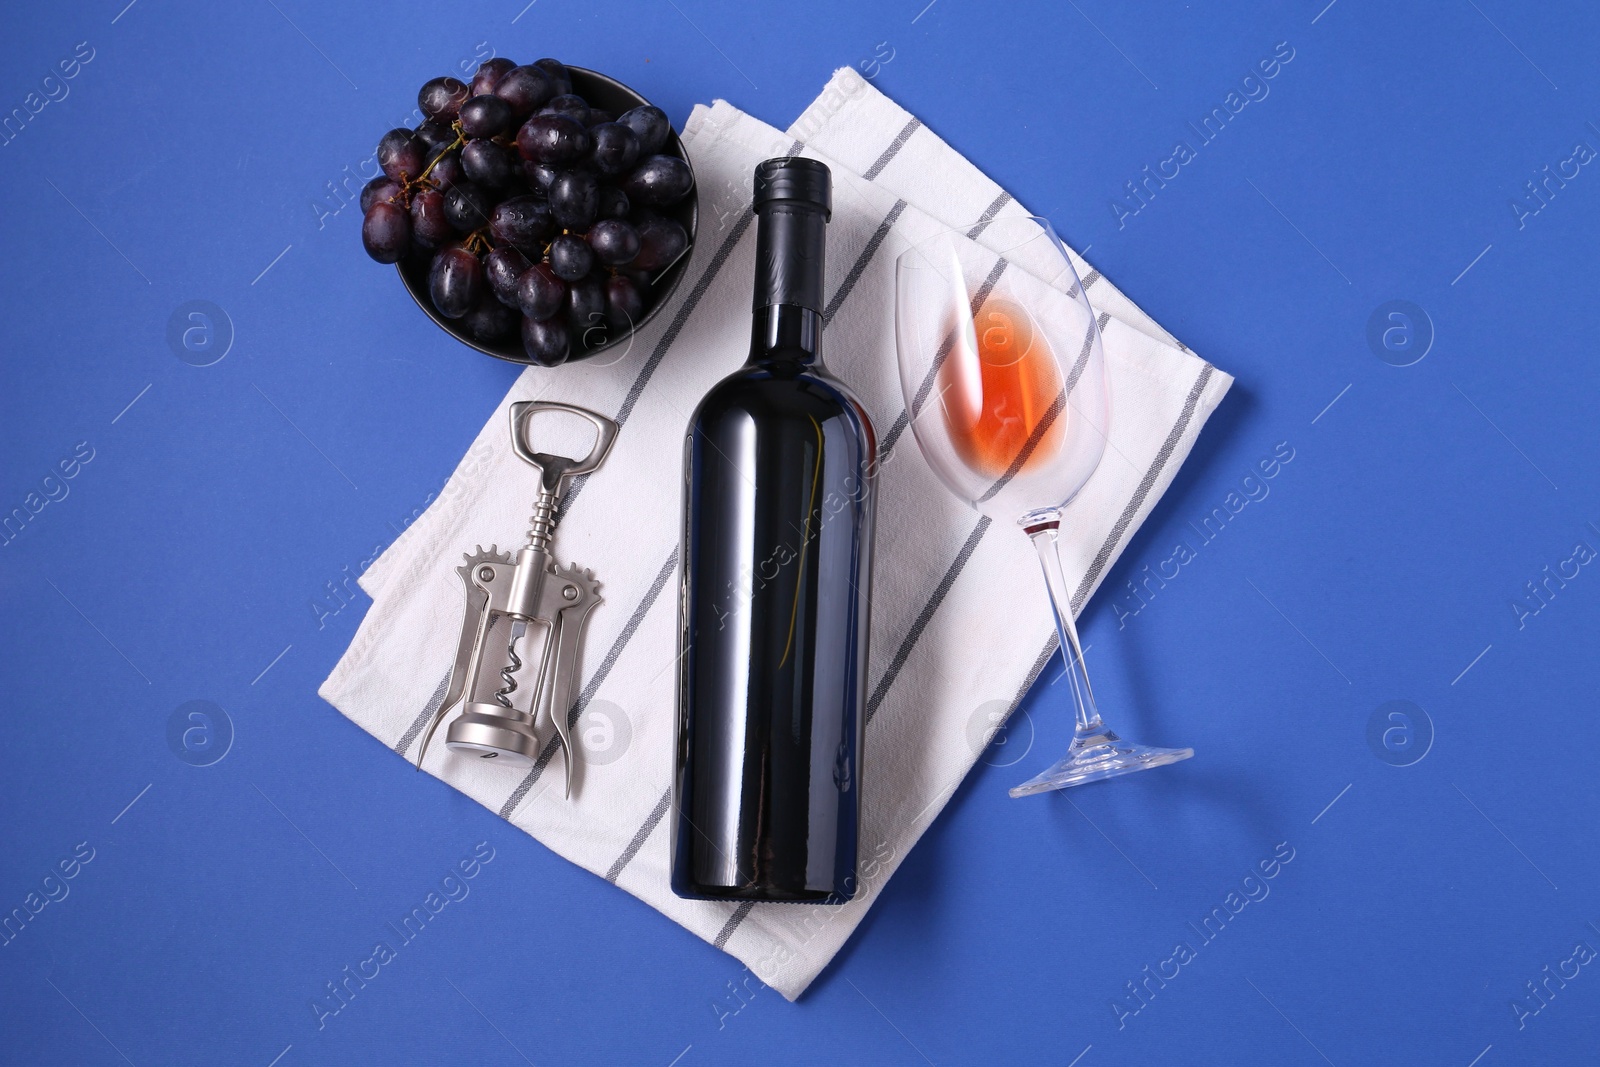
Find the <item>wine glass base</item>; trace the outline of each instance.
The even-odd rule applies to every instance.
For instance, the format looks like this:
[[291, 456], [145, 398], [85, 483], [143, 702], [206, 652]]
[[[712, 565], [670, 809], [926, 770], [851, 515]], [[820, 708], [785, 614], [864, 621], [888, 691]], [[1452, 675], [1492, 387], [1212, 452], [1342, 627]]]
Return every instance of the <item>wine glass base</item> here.
[[1017, 798], [1070, 787], [1178, 762], [1193, 756], [1193, 748], [1160, 748], [1122, 740], [1108, 730], [1101, 729], [1091, 736], [1076, 738], [1066, 757], [1035, 777], [1009, 790], [1010, 797]]

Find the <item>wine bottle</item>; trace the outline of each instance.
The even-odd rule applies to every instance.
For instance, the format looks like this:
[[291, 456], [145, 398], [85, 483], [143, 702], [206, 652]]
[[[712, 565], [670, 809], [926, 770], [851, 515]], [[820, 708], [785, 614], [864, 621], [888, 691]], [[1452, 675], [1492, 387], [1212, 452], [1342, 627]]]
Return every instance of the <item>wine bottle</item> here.
[[875, 434], [864, 407], [821, 363], [825, 225], [831, 216], [831, 175], [825, 164], [794, 156], [768, 160], [755, 170], [756, 272], [751, 352], [745, 365], [710, 390], [691, 418], [685, 441], [680, 607], [680, 643], [672, 886], [677, 895], [694, 898], [841, 903], [856, 892], [875, 477]]

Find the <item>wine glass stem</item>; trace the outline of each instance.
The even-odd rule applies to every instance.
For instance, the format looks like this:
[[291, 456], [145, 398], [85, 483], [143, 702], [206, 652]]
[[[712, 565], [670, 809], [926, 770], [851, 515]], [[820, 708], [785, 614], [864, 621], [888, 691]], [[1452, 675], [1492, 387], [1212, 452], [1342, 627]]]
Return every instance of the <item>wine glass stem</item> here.
[[1077, 732], [1081, 736], [1095, 733], [1103, 729], [1103, 723], [1096, 707], [1073, 617], [1071, 599], [1061, 567], [1057, 542], [1059, 522], [1053, 518], [1029, 524], [1025, 529], [1037, 551], [1049, 592], [1076, 714]]

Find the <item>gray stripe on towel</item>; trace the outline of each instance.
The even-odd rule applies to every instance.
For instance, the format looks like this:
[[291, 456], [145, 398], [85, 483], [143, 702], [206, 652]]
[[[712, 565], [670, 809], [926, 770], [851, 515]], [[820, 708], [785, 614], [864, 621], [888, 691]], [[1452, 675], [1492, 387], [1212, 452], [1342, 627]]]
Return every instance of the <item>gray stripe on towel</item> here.
[[1189, 426], [1200, 397], [1216, 368], [1206, 362], [1188, 394], [1178, 419], [1164, 441], [1153, 463], [1139, 484], [1073, 595], [1071, 608], [1075, 614], [1081, 606], [1137, 512]]
[[750, 912], [753, 907], [754, 901], [745, 901], [740, 904], [732, 914], [717, 935], [714, 941], [715, 947], [723, 950], [734, 932]]
[[976, 239], [987, 229], [997, 215], [999, 211], [1012, 201], [1012, 195], [1007, 191], [1002, 191], [985, 210], [974, 225], [967, 231], [966, 236], [970, 239]]
[[447, 670], [422, 711], [394, 746], [394, 751], [402, 756], [437, 711], [447, 691], [451, 673]]
[[605, 875], [607, 881], [616, 883], [621, 873], [638, 852], [670, 808], [671, 791], [669, 787], [663, 794], [644, 822], [636, 832], [629, 844]]
[[907, 205], [905, 200], [897, 200], [866, 245], [823, 312], [822, 317], [824, 326], [830, 323], [865, 271]]
[[870, 723], [931, 619], [975, 550], [993, 520], [984, 515], [977, 521], [962, 547], [947, 569], [908, 631], [868, 700], [865, 715], [866, 724]]
[[910, 137], [922, 124], [920, 119], [913, 117], [902, 129], [893, 141], [880, 156], [862, 176], [868, 181], [876, 179], [883, 170], [896, 156]]

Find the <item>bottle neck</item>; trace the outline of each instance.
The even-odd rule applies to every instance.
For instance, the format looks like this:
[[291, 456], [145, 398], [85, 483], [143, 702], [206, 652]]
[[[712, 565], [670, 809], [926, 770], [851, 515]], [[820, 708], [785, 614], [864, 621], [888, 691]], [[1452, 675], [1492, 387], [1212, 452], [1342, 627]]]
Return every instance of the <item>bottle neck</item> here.
[[822, 316], [813, 309], [792, 304], [776, 304], [757, 308], [754, 313], [749, 360], [751, 364], [780, 363], [815, 365], [821, 361]]
[[813, 364], [819, 360], [821, 346], [826, 215], [819, 206], [797, 201], [777, 201], [759, 205], [756, 250], [757, 264], [753, 303], [754, 315], [750, 361], [754, 363], [790, 363]]

